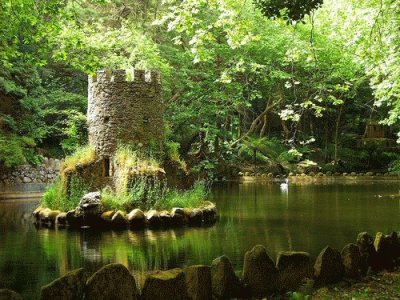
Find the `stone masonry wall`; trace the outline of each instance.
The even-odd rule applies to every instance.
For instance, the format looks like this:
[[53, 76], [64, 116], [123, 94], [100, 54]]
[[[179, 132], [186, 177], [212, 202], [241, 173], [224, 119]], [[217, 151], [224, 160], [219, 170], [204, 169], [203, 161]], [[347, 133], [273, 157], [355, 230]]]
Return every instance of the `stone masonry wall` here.
[[122, 70], [118, 70], [110, 73], [103, 71], [99, 71], [96, 76], [89, 77], [88, 96], [88, 113], [89, 143], [95, 147], [97, 156], [102, 157], [112, 157], [116, 150], [119, 143], [129, 144], [141, 142], [144, 145], [154, 142], [160, 146], [163, 138], [163, 106], [161, 94], [161, 82], [159, 73], [155, 72], [147, 72], [140, 70], [133, 70], [131, 74], [132, 79], [128, 81], [126, 72]]
[[48, 183], [53, 181], [59, 175], [61, 161], [57, 159], [51, 159], [45, 158], [42, 164], [37, 166], [25, 165], [19, 166], [11, 170], [0, 170], [0, 183], [5, 184], [32, 183]]

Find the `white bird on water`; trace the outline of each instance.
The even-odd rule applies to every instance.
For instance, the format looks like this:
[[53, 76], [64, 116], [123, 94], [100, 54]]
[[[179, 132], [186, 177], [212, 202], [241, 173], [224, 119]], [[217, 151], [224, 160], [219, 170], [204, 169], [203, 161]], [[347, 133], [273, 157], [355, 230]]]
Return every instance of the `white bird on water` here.
[[280, 188], [283, 192], [284, 191], [288, 189], [288, 183], [289, 181], [287, 177], [285, 180], [286, 181], [280, 184]]

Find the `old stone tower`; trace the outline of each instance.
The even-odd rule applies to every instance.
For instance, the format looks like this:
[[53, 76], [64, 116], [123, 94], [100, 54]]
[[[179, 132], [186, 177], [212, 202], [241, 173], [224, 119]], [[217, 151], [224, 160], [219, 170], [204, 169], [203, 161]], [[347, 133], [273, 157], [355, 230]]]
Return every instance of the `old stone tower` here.
[[112, 157], [116, 150], [119, 143], [124, 144], [140, 144], [147, 145], [151, 144], [156, 147], [161, 147], [161, 142], [163, 138], [163, 105], [161, 95], [161, 84], [159, 72], [146, 72], [142, 70], [133, 70], [128, 74], [123, 70], [117, 70], [112, 72], [99, 71], [95, 76], [89, 77], [88, 94], [88, 110], [87, 114], [89, 134], [89, 144], [94, 146], [98, 157], [105, 158]]
[[[97, 72], [95, 76], [89, 77], [88, 88], [88, 110], [87, 114], [89, 138], [89, 144], [95, 148], [95, 159], [76, 166], [63, 171], [66, 179], [66, 188], [68, 192], [75, 178], [91, 191], [99, 190], [106, 186], [114, 187], [125, 176], [114, 158], [119, 145], [130, 145], [142, 151], [152, 150], [154, 155], [161, 153], [163, 137], [163, 114], [164, 108], [161, 95], [162, 90], [159, 72], [150, 72], [139, 70], [134, 70], [127, 72], [119, 69], [111, 72], [101, 71]], [[153, 169], [152, 173], [147, 170], [139, 170], [139, 165], [130, 176], [134, 176], [139, 172], [151, 176], [156, 176], [161, 169]]]

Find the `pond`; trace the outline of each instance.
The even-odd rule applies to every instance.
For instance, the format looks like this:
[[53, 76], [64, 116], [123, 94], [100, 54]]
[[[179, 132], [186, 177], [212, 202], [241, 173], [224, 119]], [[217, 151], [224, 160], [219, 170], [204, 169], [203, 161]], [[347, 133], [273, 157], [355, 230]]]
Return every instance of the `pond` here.
[[234, 183], [214, 186], [211, 198], [216, 202], [220, 217], [219, 221], [212, 227], [133, 231], [111, 231], [99, 232], [88, 230], [76, 231], [36, 228], [32, 223], [30, 214], [37, 204], [39, 200], [0, 200], [0, 288], [7, 287], [22, 293], [25, 298], [34, 299], [39, 297], [40, 287], [71, 270], [81, 266], [93, 272], [106, 263], [119, 262], [127, 266], [135, 275], [139, 282], [142, 282], [147, 271], [179, 267], [195, 264], [211, 264], [213, 259], [223, 254], [229, 256], [237, 273], [241, 271], [244, 253], [257, 244], [263, 244], [274, 259], [278, 252], [287, 250], [308, 251], [314, 259], [321, 249], [327, 245], [340, 249], [347, 243], [355, 241], [358, 232], [367, 231], [374, 235], [376, 231], [387, 232], [400, 229], [400, 181], [363, 181], [337, 180], [332, 182], [323, 181], [312, 184], [289, 184], [288, 190], [280, 187], [279, 183], [250, 183], [242, 184]]

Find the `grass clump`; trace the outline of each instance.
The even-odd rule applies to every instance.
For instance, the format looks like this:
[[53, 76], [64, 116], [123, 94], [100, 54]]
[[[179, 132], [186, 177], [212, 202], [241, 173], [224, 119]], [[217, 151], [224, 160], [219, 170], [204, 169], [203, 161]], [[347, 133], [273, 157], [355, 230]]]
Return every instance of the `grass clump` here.
[[174, 189], [168, 189], [166, 193], [162, 203], [160, 203], [161, 208], [169, 209], [175, 207], [196, 207], [201, 205], [207, 198], [207, 194], [208, 194], [206, 186], [204, 181], [197, 181], [191, 189], [185, 191]]
[[41, 201], [41, 206], [44, 207], [66, 211], [74, 209], [78, 204], [81, 198], [89, 189], [79, 178], [72, 176], [69, 183], [69, 191], [66, 190], [66, 173], [74, 172], [77, 165], [87, 165], [95, 161], [96, 157], [94, 147], [89, 146], [85, 146], [78, 149], [70, 156], [67, 156], [61, 167], [61, 177], [47, 187]]
[[79, 179], [72, 177], [70, 184], [69, 194], [67, 195], [64, 184], [60, 178], [59, 178], [53, 183], [48, 186], [41, 200], [41, 206], [52, 209], [57, 209], [63, 211], [68, 211], [74, 209], [78, 204], [81, 198], [84, 194], [88, 192], [87, 188]]
[[96, 156], [94, 147], [90, 146], [85, 146], [83, 147], [78, 149], [70, 156], [66, 157], [66, 158], [61, 167], [61, 172], [64, 173], [73, 172], [76, 170], [76, 166], [79, 165], [87, 165], [95, 161], [96, 160]]
[[121, 192], [113, 191], [109, 188], [104, 188], [101, 193], [104, 206], [109, 209], [122, 209], [128, 211], [135, 208], [139, 208], [143, 210], [156, 209], [170, 209], [174, 207], [196, 207], [201, 205], [207, 198], [207, 191], [203, 181], [197, 181], [191, 189], [184, 191], [166, 187], [166, 181], [151, 177], [142, 176], [135, 179], [130, 185], [126, 192]]
[[153, 158], [147, 155], [141, 154], [140, 151], [136, 151], [130, 146], [120, 146], [117, 150], [115, 158], [118, 172], [116, 179], [115, 186], [116, 193], [119, 195], [125, 194], [127, 190], [131, 180], [131, 178], [139, 176], [139, 182], [143, 181], [143, 177], [146, 175], [157, 175], [158, 171], [161, 170], [158, 162]]

